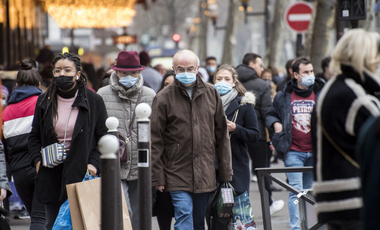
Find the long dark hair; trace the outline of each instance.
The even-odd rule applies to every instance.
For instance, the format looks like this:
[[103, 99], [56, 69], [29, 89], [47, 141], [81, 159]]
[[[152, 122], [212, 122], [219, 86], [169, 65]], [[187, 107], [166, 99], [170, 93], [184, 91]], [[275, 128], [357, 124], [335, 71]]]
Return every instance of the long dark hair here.
[[163, 76], [161, 84], [161, 87], [159, 91], [160, 91], [164, 88], [165, 80], [170, 76], [176, 77], [175, 76], [174, 70], [171, 70], [169, 71]]
[[[51, 106], [52, 108], [52, 115], [51, 120], [53, 125], [54, 118], [56, 118], [58, 112], [57, 93], [58, 87], [56, 86], [52, 83], [47, 89], [46, 94], [45, 92], [43, 100], [41, 100], [41, 104], [46, 98], [47, 96], [47, 106], [44, 114], [42, 120], [45, 118], [49, 107]], [[62, 54], [58, 54], [52, 62], [53, 70], [55, 65], [58, 61], [66, 59], [73, 62], [75, 66], [77, 72], [82, 70], [81, 69], [81, 62], [80, 58], [76, 55], [71, 53], [66, 53]], [[87, 83], [87, 78], [85, 75], [81, 74], [78, 80], [76, 80], [76, 85], [77, 83], [78, 88], [85, 88]], [[87, 99], [86, 101], [87, 105], [89, 110], [90, 110], [89, 103]], [[87, 98], [87, 94], [85, 89], [84, 92], [85, 98]]]

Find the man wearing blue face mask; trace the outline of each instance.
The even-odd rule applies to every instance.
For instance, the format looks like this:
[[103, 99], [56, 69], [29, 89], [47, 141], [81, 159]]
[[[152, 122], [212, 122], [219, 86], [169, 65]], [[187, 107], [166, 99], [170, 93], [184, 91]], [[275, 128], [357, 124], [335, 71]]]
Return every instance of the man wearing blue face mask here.
[[[280, 157], [283, 158], [286, 167], [296, 167], [313, 166], [313, 158], [310, 125], [311, 113], [318, 94], [324, 85], [324, 81], [314, 77], [313, 67], [310, 61], [305, 58], [298, 58], [292, 66], [294, 79], [285, 84], [284, 88], [278, 92], [274, 99], [273, 104], [266, 114], [266, 127], [274, 129], [275, 133], [272, 138], [272, 143]], [[296, 189], [300, 191], [311, 188], [313, 181], [313, 173], [287, 173], [289, 184]], [[298, 214], [298, 206], [294, 203], [297, 195], [290, 192], [289, 197], [288, 206], [290, 218], [290, 224], [291, 230], [300, 230]]]
[[[169, 191], [172, 198], [176, 222], [174, 226], [174, 230], [205, 230], [204, 221], [207, 203], [211, 192], [216, 189], [216, 178], [215, 165], [218, 165], [219, 177], [221, 181], [232, 181], [232, 168], [231, 153], [227, 125], [222, 101], [217, 90], [211, 84], [205, 83], [197, 74], [199, 67], [199, 59], [195, 53], [189, 50], [182, 50], [173, 57], [173, 67], [175, 74], [175, 81], [159, 92], [154, 99], [152, 109], [151, 121], [152, 161], [152, 185], [160, 192]], [[216, 153], [219, 159], [218, 163], [214, 162]]]
[[118, 55], [115, 66], [110, 67], [115, 70], [110, 77], [110, 85], [103, 87], [98, 90], [98, 94], [102, 96], [105, 103], [108, 115], [118, 118], [119, 122], [118, 130], [120, 134], [128, 139], [127, 144], [129, 160], [121, 163], [120, 172], [124, 192], [131, 219], [132, 227], [134, 230], [139, 229], [139, 210], [138, 185], [137, 146], [137, 124], [135, 114], [135, 109], [138, 103], [148, 103], [151, 107], [155, 91], [143, 85], [144, 81], [141, 72], [145, 67], [141, 65], [138, 53], [135, 51], [121, 51]]
[[215, 57], [211, 56], [210, 56], [206, 58], [205, 62], [206, 66], [205, 67], [209, 76], [209, 81], [212, 85], [213, 83], [214, 76], [218, 67], [217, 61]]

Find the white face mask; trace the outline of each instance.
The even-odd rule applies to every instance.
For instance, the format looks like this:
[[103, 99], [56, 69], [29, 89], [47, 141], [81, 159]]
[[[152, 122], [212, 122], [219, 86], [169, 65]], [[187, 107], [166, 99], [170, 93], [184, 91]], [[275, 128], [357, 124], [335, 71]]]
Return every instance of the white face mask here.
[[2, 102], [2, 106], [5, 106], [7, 104], [5, 99], [2, 99], [1, 102]]

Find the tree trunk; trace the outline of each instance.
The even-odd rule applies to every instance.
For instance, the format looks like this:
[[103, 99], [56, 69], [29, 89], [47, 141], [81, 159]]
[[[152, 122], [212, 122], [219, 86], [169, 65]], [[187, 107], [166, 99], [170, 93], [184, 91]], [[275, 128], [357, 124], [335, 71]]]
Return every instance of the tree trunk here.
[[284, 0], [276, 0], [275, 5], [274, 16], [270, 31], [269, 41], [269, 45], [267, 48], [265, 58], [265, 62], [264, 62], [266, 66], [272, 66], [276, 67], [276, 68], [280, 66], [280, 60], [283, 47], [284, 43], [284, 30], [283, 15], [283, 11], [288, 1]]
[[312, 44], [310, 57], [311, 57], [315, 73], [322, 72], [321, 65], [320, 65], [323, 58], [327, 56], [328, 48], [329, 34], [331, 25], [333, 25], [335, 19], [334, 14], [335, 16], [334, 8], [335, 2], [330, 0], [318, 0], [317, 5], [317, 10], [313, 29]]
[[235, 11], [235, 7], [236, 5], [234, 0], [229, 0], [229, 9], [224, 38], [224, 42], [222, 59], [222, 63], [227, 64], [231, 64], [232, 66], [233, 56], [233, 45], [231, 41], [232, 40], [232, 36], [234, 36], [234, 23]]
[[364, 24], [364, 29], [370, 31], [376, 31], [376, 23], [375, 8], [376, 0], [367, 0], [367, 17]]
[[[201, 62], [205, 60], [207, 56], [207, 34], [209, 21], [209, 17], [204, 14], [205, 9], [201, 7], [200, 8], [200, 15], [201, 21], [199, 25], [198, 31], [199, 43], [199, 49], [198, 56], [201, 61]], [[201, 3], [207, 3], [207, 0], [202, 0]]]
[[318, 2], [313, 2], [312, 5], [313, 9], [312, 16], [308, 29], [303, 39], [302, 44], [302, 48], [301, 55], [296, 55], [297, 58], [302, 56], [303, 57], [310, 59], [311, 54], [312, 42], [314, 30], [314, 25], [317, 13], [316, 11], [317, 11]]

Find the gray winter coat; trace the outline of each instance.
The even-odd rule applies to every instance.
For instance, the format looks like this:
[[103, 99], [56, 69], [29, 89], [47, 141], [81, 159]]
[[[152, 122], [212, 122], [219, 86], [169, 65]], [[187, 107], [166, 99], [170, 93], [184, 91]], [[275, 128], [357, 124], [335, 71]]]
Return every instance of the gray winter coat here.
[[[126, 138], [130, 120], [132, 119], [138, 96], [142, 88], [141, 103], [146, 103], [152, 106], [152, 102], [155, 95], [155, 92], [150, 88], [143, 86], [143, 79], [140, 74], [139, 79], [136, 84], [127, 90], [126, 88], [119, 84], [119, 79], [115, 72], [110, 76], [110, 85], [103, 87], [98, 90], [98, 94], [102, 97], [105, 103], [107, 111], [109, 117], [113, 116], [119, 119], [118, 131]], [[121, 164], [121, 169], [120, 174], [122, 180], [138, 180], [137, 153], [137, 119], [136, 117], [132, 128], [132, 132], [130, 140], [127, 144], [128, 150], [128, 158], [127, 162]]]
[[0, 140], [0, 189], [4, 189], [8, 190], [7, 192], [7, 196], [9, 196], [12, 194], [8, 180], [6, 170], [6, 164], [4, 150], [3, 144]]

